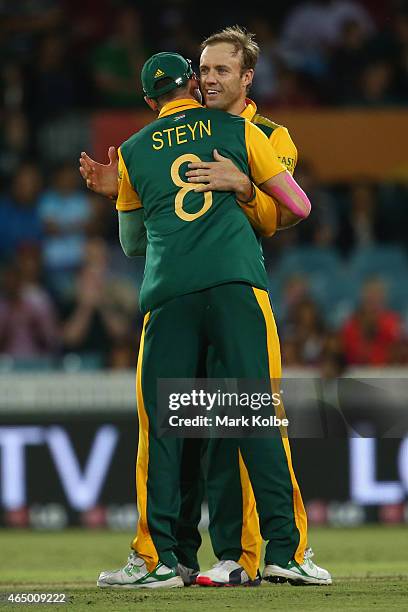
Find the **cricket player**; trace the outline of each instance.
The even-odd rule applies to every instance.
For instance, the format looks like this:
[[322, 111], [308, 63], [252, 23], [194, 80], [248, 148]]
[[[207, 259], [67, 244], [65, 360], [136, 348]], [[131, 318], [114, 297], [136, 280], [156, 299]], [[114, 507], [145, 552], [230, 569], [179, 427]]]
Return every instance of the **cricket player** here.
[[[279, 375], [280, 361], [272, 350], [278, 341], [266, 289], [267, 279], [258, 239], [231, 191], [196, 193], [194, 184], [186, 181], [186, 164], [211, 160], [214, 148], [233, 160], [241, 171], [251, 175], [253, 183], [250, 200], [256, 196], [259, 185], [295, 214], [305, 217], [310, 213], [310, 202], [280, 162], [264, 134], [249, 121], [217, 110], [205, 110], [195, 99], [198, 83], [187, 61], [176, 54], [153, 55], [142, 70], [142, 82], [149, 107], [159, 111], [159, 118], [123, 144], [119, 152], [119, 189], [117, 207], [120, 212], [120, 238], [125, 250], [138, 249], [139, 228], [147, 228], [147, 253], [145, 274], [140, 296], [140, 305], [145, 316], [137, 369], [137, 393], [139, 420], [139, 446], [136, 472], [139, 521], [128, 562], [122, 570], [100, 573], [99, 586], [150, 587], [181, 586], [183, 582], [177, 572], [175, 529], [180, 509], [179, 477], [183, 440], [158, 437], [155, 416], [157, 378], [195, 378], [209, 345], [213, 346], [217, 355], [222, 355], [225, 375], [267, 379]], [[293, 484], [284, 443], [279, 439], [241, 439], [239, 449], [254, 488], [262, 535], [287, 562], [293, 559], [299, 546], [299, 532], [293, 509]], [[215, 477], [212, 484], [214, 495], [219, 485]], [[277, 530], [283, 516], [286, 524]]]
[[[253, 482], [249, 478], [240, 450], [229, 440], [210, 441], [211, 446], [218, 446], [217, 452], [208, 453], [216, 468], [225, 455], [230, 460], [225, 464], [223, 494], [216, 496], [217, 503], [210, 504], [210, 531], [216, 555], [220, 560], [211, 570], [198, 575], [197, 582], [203, 585], [234, 585], [239, 575], [243, 584], [257, 584], [254, 575], [259, 564], [260, 542], [257, 514], [254, 510]], [[297, 151], [287, 129], [258, 114], [255, 103], [247, 97], [248, 83], [244, 77], [249, 74], [250, 86], [260, 50], [250, 34], [236, 26], [227, 28], [207, 38], [201, 45], [200, 72], [201, 89], [207, 107], [223, 110], [245, 117], [262, 129], [276, 150], [280, 160], [292, 175], [297, 161]], [[330, 573], [311, 562], [312, 550], [306, 547], [307, 537], [307, 519], [300, 491], [292, 466], [289, 441], [283, 438], [293, 485], [293, 506], [299, 533], [299, 544], [294, 558], [285, 565], [283, 559], [270, 542], [266, 547], [265, 566], [263, 578], [272, 582], [289, 580], [295, 583], [316, 584], [331, 584]], [[182, 564], [192, 569], [197, 567], [193, 546], [199, 539], [195, 535], [193, 519], [197, 520], [197, 505], [199, 501], [199, 480], [194, 473], [185, 486], [178, 532], [179, 547], [178, 552]], [[224, 160], [219, 160], [215, 163], [201, 163], [191, 164], [188, 174], [189, 181], [206, 183], [200, 190], [228, 188], [228, 167]], [[245, 206], [245, 213], [260, 236], [271, 236], [277, 228], [268, 225], [269, 202], [258, 199], [257, 206]], [[218, 378], [224, 377], [221, 360], [215, 360], [208, 375]], [[276, 358], [280, 362], [279, 343], [272, 348]], [[196, 574], [185, 568], [185, 579]], [[248, 581], [242, 580], [243, 567], [249, 577]], [[275, 379], [280, 377], [280, 367], [274, 371]], [[293, 224], [289, 222], [277, 227], [283, 228]], [[185, 464], [192, 463], [185, 459]]]

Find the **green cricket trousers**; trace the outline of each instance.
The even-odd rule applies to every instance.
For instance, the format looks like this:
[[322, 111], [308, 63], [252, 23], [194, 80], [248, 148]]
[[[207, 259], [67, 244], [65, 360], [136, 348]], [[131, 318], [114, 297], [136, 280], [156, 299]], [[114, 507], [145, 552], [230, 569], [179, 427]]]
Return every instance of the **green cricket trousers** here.
[[[177, 563], [180, 509], [182, 497], [195, 469], [189, 475], [184, 463], [193, 457], [197, 467], [200, 454], [200, 441], [159, 436], [156, 422], [157, 380], [161, 378], [202, 378], [210, 345], [225, 378], [279, 379], [281, 374], [279, 342], [267, 292], [243, 283], [227, 283], [222, 285], [174, 298], [146, 315], [140, 345], [136, 381], [139, 422], [139, 443], [136, 470], [136, 483], [139, 520], [132, 546], [145, 561], [150, 571], [160, 561], [173, 568]], [[265, 561], [284, 565], [293, 557], [302, 563], [306, 541], [307, 521], [299, 489], [293, 471], [288, 440], [285, 436], [267, 438], [209, 439], [207, 484], [210, 520], [210, 535], [215, 554], [220, 558], [234, 559], [243, 566], [251, 578], [255, 577], [259, 564], [261, 537], [267, 541]], [[189, 543], [191, 550], [199, 546], [199, 536], [193, 532]]]

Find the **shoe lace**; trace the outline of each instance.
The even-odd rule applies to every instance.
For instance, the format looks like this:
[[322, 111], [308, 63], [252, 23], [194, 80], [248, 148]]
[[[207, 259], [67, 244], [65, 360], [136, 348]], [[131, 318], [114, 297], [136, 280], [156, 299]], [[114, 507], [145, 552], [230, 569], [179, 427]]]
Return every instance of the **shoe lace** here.
[[[129, 554], [126, 567], [132, 570], [135, 567], [139, 568], [143, 563], [143, 560], [137, 555], [135, 551], [133, 551]], [[142, 561], [142, 563], [139, 562]]]

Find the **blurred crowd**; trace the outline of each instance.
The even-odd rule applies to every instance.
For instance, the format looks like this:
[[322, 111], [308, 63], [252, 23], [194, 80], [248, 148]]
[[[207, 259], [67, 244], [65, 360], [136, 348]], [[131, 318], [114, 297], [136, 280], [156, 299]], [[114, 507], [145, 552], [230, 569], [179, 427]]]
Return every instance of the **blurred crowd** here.
[[146, 3], [115, 0], [20, 0], [16, 2], [0, 0], [2, 104], [7, 111], [21, 110], [32, 124], [37, 125], [64, 112], [89, 108], [132, 108], [143, 105], [139, 76], [141, 67], [148, 56], [160, 50], [176, 50], [190, 58], [197, 69], [200, 42], [211, 33], [234, 21], [255, 32], [262, 50], [253, 91], [258, 103], [289, 107], [333, 105], [363, 106], [406, 105], [408, 101], [408, 6], [406, 0], [288, 0], [280, 6], [254, 0], [249, 7], [218, 5], [214, 12], [211, 1], [200, 7], [186, 0], [151, 1], [147, 7]]
[[[138, 75], [147, 55], [160, 50], [178, 50], [197, 63], [199, 42], [210, 33], [232, 23], [227, 6], [214, 10], [182, 0], [144, 4], [105, 0], [0, 0], [0, 97], [0, 370], [12, 368], [134, 368], [142, 320], [138, 308], [138, 288], [143, 270], [143, 259], [128, 261], [120, 251], [116, 216], [112, 203], [83, 189], [76, 162], [80, 150], [91, 150], [90, 116], [93, 110], [135, 108], [143, 104]], [[271, 295], [281, 336], [284, 364], [292, 366], [319, 366], [326, 376], [338, 375], [349, 365], [408, 364], [408, 324], [407, 255], [408, 189], [402, 185], [370, 183], [362, 179], [351, 185], [319, 186], [312, 164], [301, 159], [295, 175], [312, 200], [313, 212], [308, 222], [265, 241], [264, 250], [271, 283]], [[408, 7], [402, 2], [342, 0], [289, 1], [279, 7], [251, 2], [251, 11], [234, 8], [234, 21], [255, 32], [262, 51], [251, 96], [260, 104], [288, 108], [333, 105], [376, 107], [408, 105]]]

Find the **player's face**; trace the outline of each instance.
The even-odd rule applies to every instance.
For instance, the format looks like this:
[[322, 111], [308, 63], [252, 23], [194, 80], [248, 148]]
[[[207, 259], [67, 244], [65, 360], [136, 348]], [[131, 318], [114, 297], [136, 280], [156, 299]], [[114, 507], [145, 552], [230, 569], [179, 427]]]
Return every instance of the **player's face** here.
[[224, 110], [229, 112], [239, 114], [245, 105], [245, 101], [247, 86], [252, 82], [253, 74], [253, 70], [242, 71], [241, 60], [241, 52], [235, 53], [234, 45], [227, 43], [221, 43], [208, 46], [202, 52], [200, 60], [200, 78], [201, 88], [206, 106], [209, 108]]

